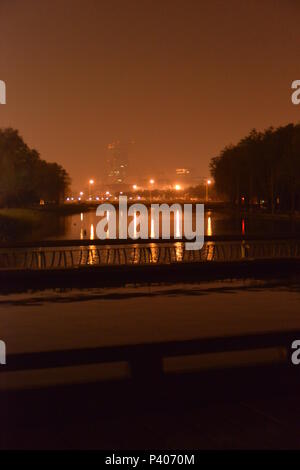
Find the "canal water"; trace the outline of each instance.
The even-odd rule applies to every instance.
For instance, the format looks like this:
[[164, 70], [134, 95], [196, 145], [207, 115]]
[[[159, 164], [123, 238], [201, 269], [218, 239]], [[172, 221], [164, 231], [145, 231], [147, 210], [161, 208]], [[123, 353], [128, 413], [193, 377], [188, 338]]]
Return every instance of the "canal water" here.
[[[293, 277], [284, 281], [277, 281], [275, 272], [273, 281], [256, 280], [233, 280], [187, 284], [167, 284], [129, 285], [124, 278], [124, 287], [111, 288], [28, 291], [18, 293], [0, 294], [0, 339], [5, 341], [8, 353], [19, 353], [33, 351], [54, 350], [174, 340], [183, 340], [211, 336], [262, 332], [300, 328], [300, 279]], [[4, 389], [90, 380], [101, 378], [127, 376], [128, 372], [126, 364], [54, 370], [19, 373], [0, 373], [0, 389]], [[211, 210], [205, 214], [205, 231], [207, 235], [296, 233], [300, 231], [299, 219], [292, 222], [286, 217], [278, 218], [234, 215]], [[96, 235], [96, 226], [99, 220], [94, 211], [61, 217], [58, 226], [41, 236], [35, 233], [34, 239], [94, 239]], [[239, 355], [238, 362], [245, 360]], [[16, 284], [16, 291], [22, 286]], [[273, 355], [270, 360], [277, 359]], [[151, 230], [151, 218], [149, 224]]]
[[[243, 334], [300, 328], [300, 280], [291, 279], [286, 282], [253, 280], [185, 284], [155, 285], [127, 285], [121, 288], [50, 290], [4, 295], [0, 296], [0, 312], [1, 338], [6, 342], [9, 353], [66, 349], [174, 340], [183, 340], [211, 336]], [[111, 365], [60, 369], [45, 372], [1, 373], [0, 380], [0, 389], [59, 383], [118, 377], [129, 373], [125, 364]], [[239, 363], [250, 359], [240, 354], [234, 359]], [[279, 352], [274, 351], [268, 360], [277, 360]], [[191, 368], [191, 363], [183, 366]], [[256, 356], [255, 361], [261, 358]], [[181, 367], [180, 363], [174, 366]]]
[[[300, 217], [292, 219], [288, 216], [273, 216], [266, 214], [244, 214], [213, 210], [205, 212], [205, 235], [234, 235], [289, 234], [300, 233]], [[96, 228], [100, 219], [96, 214], [96, 209], [92, 211], [64, 216], [60, 217], [58, 222], [55, 227], [49, 227], [49, 235], [44, 230], [41, 238], [46, 239], [93, 239], [97, 237], [96, 232]], [[175, 211], [175, 215], [171, 214], [170, 227], [171, 236], [180, 236], [180, 227], [184, 227], [181, 214]], [[161, 235], [161, 232], [156, 232], [153, 221], [149, 215], [147, 222], [149, 236], [156, 237]], [[128, 223], [132, 222], [135, 230], [138, 232], [138, 220], [132, 217], [128, 219]], [[195, 215], [193, 215], [193, 220], [192, 225], [195, 230]]]

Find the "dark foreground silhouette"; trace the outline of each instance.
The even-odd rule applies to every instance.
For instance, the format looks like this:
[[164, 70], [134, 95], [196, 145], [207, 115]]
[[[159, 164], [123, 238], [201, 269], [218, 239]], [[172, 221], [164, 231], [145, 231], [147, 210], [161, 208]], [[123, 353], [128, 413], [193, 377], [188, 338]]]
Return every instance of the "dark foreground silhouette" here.
[[[300, 330], [262, 334], [186, 341], [77, 350], [58, 351], [8, 356], [7, 370], [16, 371], [98, 363], [126, 362], [129, 366], [127, 377], [87, 383], [76, 383], [25, 390], [2, 391], [0, 415], [1, 422], [0, 445], [2, 449], [134, 449], [215, 449], [248, 448], [273, 449], [300, 448], [300, 407], [298, 401], [300, 386], [300, 370], [291, 364], [290, 347], [292, 340], [300, 337]], [[263, 364], [220, 366], [199, 371], [178, 370], [166, 373], [163, 360], [181, 356], [205, 355], [219, 353], [222, 361], [226, 352], [240, 353], [248, 350], [268, 351], [272, 350], [278, 353], [270, 363]]]

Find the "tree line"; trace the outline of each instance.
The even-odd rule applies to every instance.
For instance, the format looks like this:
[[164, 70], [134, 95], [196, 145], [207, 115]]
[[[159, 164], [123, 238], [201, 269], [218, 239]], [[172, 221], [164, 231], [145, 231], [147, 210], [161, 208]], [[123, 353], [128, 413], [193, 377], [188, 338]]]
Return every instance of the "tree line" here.
[[255, 128], [235, 145], [226, 146], [217, 157], [212, 158], [210, 165], [211, 173], [215, 181], [216, 191], [234, 204], [241, 205], [260, 203], [264, 201], [271, 211], [281, 210], [293, 212], [300, 209], [300, 125], [289, 124], [276, 128], [271, 127], [260, 133]]
[[39, 154], [35, 149], [31, 149], [24, 141], [17, 130], [10, 128], [0, 129], [0, 206], [5, 207], [20, 207], [32, 204], [38, 203], [42, 200], [48, 202], [58, 203], [63, 200], [67, 189], [70, 183], [70, 179], [68, 174], [64, 168], [56, 163], [49, 163], [41, 159]]

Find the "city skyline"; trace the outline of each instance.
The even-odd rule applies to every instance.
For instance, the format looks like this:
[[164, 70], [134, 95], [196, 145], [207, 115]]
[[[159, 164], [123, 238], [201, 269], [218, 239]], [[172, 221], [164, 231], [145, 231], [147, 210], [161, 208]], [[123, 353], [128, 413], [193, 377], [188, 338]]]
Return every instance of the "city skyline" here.
[[252, 462], [262, 458], [259, 450], [274, 451], [300, 449], [299, 367], [300, 361], [300, 80], [298, 63], [300, 0], [0, 0], [0, 393], [0, 447], [12, 460], [13, 450], [74, 451], [89, 451], [100, 463], [142, 468], [146, 465], [196, 465], [211, 460], [237, 455], [239, 466], [250, 450]]
[[270, 0], [241, 3], [236, 0], [207, 2], [171, 0], [156, 2], [130, 0], [125, 3], [119, 0], [109, 2], [83, 1], [12, 1], [2, 0], [0, 5], [1, 27], [0, 62], [1, 78], [7, 85], [7, 101], [0, 114], [0, 127], [11, 126], [18, 129], [26, 142], [40, 152], [42, 158], [50, 162], [59, 162], [69, 173], [75, 187], [79, 187], [94, 174], [102, 174], [105, 163], [107, 143], [117, 140], [124, 142], [135, 141], [131, 170], [133, 178], [153, 172], [170, 172], [171, 168], [192, 167], [198, 175], [209, 175], [208, 163], [224, 146], [236, 142], [254, 127], [260, 129], [299, 121], [299, 108], [291, 102], [291, 83], [298, 78], [297, 55], [297, 21], [300, 4]]

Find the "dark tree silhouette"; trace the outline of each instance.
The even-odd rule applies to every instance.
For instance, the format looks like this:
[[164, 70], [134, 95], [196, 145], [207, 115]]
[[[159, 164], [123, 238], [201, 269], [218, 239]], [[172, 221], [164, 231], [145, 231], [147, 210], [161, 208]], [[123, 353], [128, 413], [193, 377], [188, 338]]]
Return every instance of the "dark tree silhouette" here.
[[35, 149], [30, 149], [19, 134], [17, 130], [10, 128], [5, 129], [0, 129], [0, 206], [25, 206], [29, 204], [37, 203], [42, 199], [48, 202], [53, 202], [57, 203], [63, 200], [66, 191], [70, 183], [70, 179], [66, 171], [59, 165], [55, 163], [48, 163], [40, 158], [39, 154]]
[[258, 203], [262, 200], [266, 201], [271, 212], [276, 209], [294, 211], [300, 208], [300, 125], [289, 124], [275, 129], [271, 127], [262, 132], [258, 132], [254, 129], [237, 144], [225, 147], [218, 156], [212, 158], [210, 165], [211, 174], [214, 177], [217, 191], [233, 203], [239, 205], [243, 202], [245, 204]]

